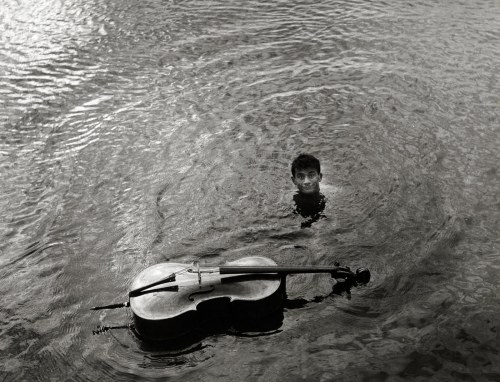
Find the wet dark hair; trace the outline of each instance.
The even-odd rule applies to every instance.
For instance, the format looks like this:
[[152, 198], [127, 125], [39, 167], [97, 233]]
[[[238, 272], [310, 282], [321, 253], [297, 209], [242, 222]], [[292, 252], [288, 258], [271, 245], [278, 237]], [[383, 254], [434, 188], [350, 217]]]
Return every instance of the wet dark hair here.
[[300, 169], [313, 168], [319, 173], [317, 174], [321, 173], [320, 165], [320, 161], [315, 157], [313, 155], [307, 154], [301, 154], [293, 161], [291, 166], [292, 176], [295, 176], [296, 169]]

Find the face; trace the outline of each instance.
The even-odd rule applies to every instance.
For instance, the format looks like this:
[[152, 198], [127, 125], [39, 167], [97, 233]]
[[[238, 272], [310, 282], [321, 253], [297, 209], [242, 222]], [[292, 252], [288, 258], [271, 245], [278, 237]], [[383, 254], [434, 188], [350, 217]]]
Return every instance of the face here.
[[292, 181], [297, 187], [299, 191], [304, 194], [313, 194], [319, 192], [319, 184], [322, 179], [322, 174], [317, 172], [317, 170], [313, 168], [307, 168], [305, 169], [297, 169], [295, 172], [295, 176], [292, 177]]

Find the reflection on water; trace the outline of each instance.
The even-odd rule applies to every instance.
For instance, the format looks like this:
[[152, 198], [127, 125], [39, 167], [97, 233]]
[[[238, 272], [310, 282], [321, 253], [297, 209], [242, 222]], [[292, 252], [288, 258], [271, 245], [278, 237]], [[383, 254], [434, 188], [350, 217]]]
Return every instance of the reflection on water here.
[[[0, 210], [0, 267], [2, 303], [0, 310], [0, 380], [122, 380], [178, 378], [220, 380], [447, 380], [498, 379], [498, 220], [499, 24], [499, 9], [486, 0], [448, 4], [424, 0], [399, 4], [357, 1], [315, 2], [243, 1], [239, 2], [161, 1], [6, 1], [0, 5]], [[195, 350], [179, 355], [146, 348], [128, 329], [114, 329], [92, 336], [97, 327], [130, 328], [131, 318], [128, 309], [94, 312], [92, 306], [123, 302], [133, 278], [147, 266], [166, 260], [215, 264], [259, 253], [281, 264], [335, 264], [370, 268], [372, 283], [352, 291], [351, 300], [339, 295], [286, 311], [278, 334], [254, 338], [221, 333], [205, 338]], [[321, 158], [323, 175], [337, 191], [317, 201], [290, 198], [289, 165], [299, 152], [309, 152]], [[288, 277], [288, 297], [294, 301], [311, 301], [332, 291], [329, 277], [297, 275]]]

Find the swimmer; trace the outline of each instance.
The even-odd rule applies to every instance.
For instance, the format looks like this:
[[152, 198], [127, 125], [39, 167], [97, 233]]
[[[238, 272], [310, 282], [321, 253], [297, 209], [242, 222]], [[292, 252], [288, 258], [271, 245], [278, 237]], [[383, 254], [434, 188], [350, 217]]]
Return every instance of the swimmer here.
[[309, 220], [301, 224], [301, 228], [310, 227], [315, 222], [324, 217], [323, 211], [326, 204], [326, 200], [324, 196], [320, 191], [320, 183], [322, 180], [322, 176], [320, 162], [317, 158], [309, 154], [300, 154], [292, 163], [291, 168], [292, 176], [291, 178], [298, 191], [293, 198], [296, 207], [294, 212]]

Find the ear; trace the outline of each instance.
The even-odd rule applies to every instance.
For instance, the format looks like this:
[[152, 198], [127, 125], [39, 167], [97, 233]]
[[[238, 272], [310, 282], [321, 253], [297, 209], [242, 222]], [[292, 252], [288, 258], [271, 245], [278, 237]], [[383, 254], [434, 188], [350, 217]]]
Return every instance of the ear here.
[[321, 183], [322, 177], [322, 173], [319, 173], [319, 180]]
[[296, 181], [294, 176], [292, 176], [291, 179], [294, 185], [296, 185]]

